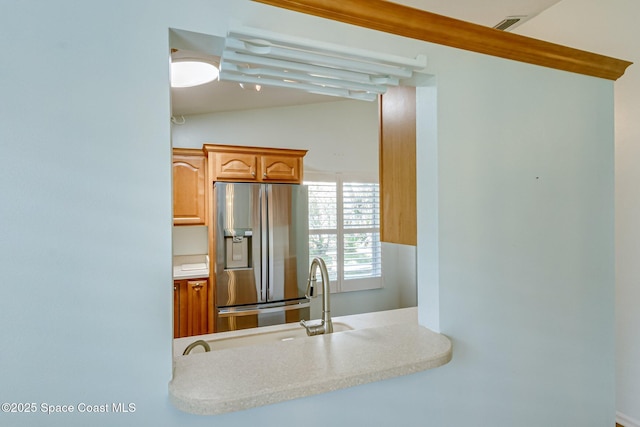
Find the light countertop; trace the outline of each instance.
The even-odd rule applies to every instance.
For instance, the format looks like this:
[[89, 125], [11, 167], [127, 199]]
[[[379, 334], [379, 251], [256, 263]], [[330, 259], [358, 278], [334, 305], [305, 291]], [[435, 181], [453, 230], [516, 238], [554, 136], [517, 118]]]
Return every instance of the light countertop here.
[[173, 256], [173, 280], [200, 278], [209, 278], [209, 257], [206, 255], [182, 255], [182, 256]]
[[[448, 338], [417, 324], [417, 308], [411, 308], [349, 316], [335, 317], [333, 321], [349, 325], [354, 329], [330, 334], [220, 350], [183, 356], [181, 349], [197, 339], [221, 339], [222, 333], [176, 340], [173, 378], [169, 384], [170, 401], [180, 410], [194, 414], [209, 415], [231, 412], [335, 390], [434, 368], [448, 363], [452, 356], [452, 345]], [[287, 325], [257, 328], [266, 332], [281, 329]], [[247, 330], [234, 332], [241, 335], [257, 332]]]

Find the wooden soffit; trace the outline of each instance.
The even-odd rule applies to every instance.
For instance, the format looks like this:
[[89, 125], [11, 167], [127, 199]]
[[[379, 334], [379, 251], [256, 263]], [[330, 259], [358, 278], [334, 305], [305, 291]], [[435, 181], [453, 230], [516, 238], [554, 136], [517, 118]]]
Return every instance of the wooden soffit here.
[[630, 62], [535, 39], [451, 18], [383, 0], [253, 0], [257, 2], [358, 26], [424, 41], [503, 58], [611, 80], [616, 80], [623, 75]]

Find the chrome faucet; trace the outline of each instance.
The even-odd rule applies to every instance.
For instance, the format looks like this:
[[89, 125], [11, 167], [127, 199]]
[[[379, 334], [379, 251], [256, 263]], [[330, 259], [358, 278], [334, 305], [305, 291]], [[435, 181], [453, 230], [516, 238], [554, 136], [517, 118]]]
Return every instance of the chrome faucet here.
[[205, 350], [205, 352], [210, 352], [211, 350], [210, 346], [206, 341], [202, 340], [196, 340], [187, 346], [183, 353], [183, 355], [188, 355], [191, 351], [191, 350], [197, 346], [202, 346]]
[[307, 287], [306, 294], [307, 298], [314, 298], [318, 295], [315, 290], [317, 280], [316, 275], [317, 269], [319, 266], [321, 274], [323, 289], [322, 318], [320, 323], [310, 324], [303, 320], [299, 323], [306, 329], [307, 335], [311, 336], [323, 334], [328, 334], [333, 332], [333, 326], [330, 314], [330, 284], [328, 272], [326, 265], [323, 259], [319, 257], [315, 257], [311, 262]]

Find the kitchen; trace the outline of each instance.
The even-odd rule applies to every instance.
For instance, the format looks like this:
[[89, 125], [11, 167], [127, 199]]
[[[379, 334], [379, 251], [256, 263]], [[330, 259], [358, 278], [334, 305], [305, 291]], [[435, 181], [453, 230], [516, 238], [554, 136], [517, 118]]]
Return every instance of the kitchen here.
[[[294, 149], [308, 150], [304, 160], [304, 177], [307, 182], [315, 176], [329, 173], [363, 177], [370, 181], [378, 181], [379, 107], [377, 102], [360, 101], [315, 95], [301, 101], [298, 95], [273, 107], [264, 106], [264, 99], [281, 98], [292, 90], [264, 87], [259, 91], [244, 90], [237, 84], [226, 82], [213, 82], [197, 87], [172, 89], [173, 112], [172, 137], [174, 149], [200, 149], [206, 144]], [[415, 246], [382, 242], [382, 256], [383, 284], [381, 288], [354, 292], [332, 293], [332, 315], [343, 315], [416, 306], [415, 273]], [[194, 254], [203, 263], [208, 250], [208, 227], [201, 225], [178, 225], [173, 228], [173, 254], [191, 268]], [[210, 85], [226, 85], [227, 91], [232, 90], [231, 98], [246, 97], [245, 107], [202, 104], [198, 94], [204, 92], [211, 100]], [[317, 318], [318, 304], [314, 301], [311, 318]]]

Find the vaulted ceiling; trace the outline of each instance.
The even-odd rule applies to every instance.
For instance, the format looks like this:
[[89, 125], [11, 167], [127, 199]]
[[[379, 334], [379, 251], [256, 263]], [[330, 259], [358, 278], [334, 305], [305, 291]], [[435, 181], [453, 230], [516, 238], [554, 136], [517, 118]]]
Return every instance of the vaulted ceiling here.
[[[259, 92], [243, 89], [236, 83], [218, 81], [191, 88], [172, 89], [172, 114], [176, 116], [279, 106], [297, 105], [317, 102], [332, 101], [336, 98], [319, 95], [314, 95], [291, 89], [264, 87]], [[506, 18], [512, 16], [520, 16], [525, 17], [520, 23], [531, 18], [560, 1], [559, 0], [405, 0], [394, 0], [397, 3], [489, 27], [493, 27]], [[194, 52], [181, 52], [177, 55], [195, 56]]]

